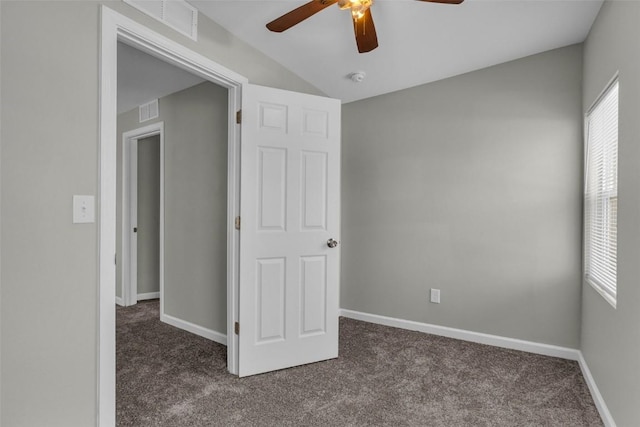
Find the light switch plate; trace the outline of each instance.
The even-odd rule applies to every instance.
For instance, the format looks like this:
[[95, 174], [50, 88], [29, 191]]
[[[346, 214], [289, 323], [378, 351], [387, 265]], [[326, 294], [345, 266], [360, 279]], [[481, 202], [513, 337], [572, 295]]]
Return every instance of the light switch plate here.
[[84, 223], [95, 223], [95, 201], [94, 196], [90, 195], [73, 195], [73, 224]]
[[438, 289], [433, 289], [433, 287], [430, 291], [430, 300], [432, 303], [436, 303], [439, 304], [440, 302], [440, 290]]

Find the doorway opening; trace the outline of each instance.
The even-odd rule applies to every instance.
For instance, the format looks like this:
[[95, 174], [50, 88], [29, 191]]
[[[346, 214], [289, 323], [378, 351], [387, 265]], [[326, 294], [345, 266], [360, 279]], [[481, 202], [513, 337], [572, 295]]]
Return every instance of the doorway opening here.
[[121, 151], [122, 181], [120, 203], [121, 220], [120, 271], [119, 275], [120, 285], [116, 295], [116, 304], [123, 306], [135, 305], [139, 300], [158, 299], [163, 302], [164, 278], [164, 154], [164, 122], [159, 122], [123, 133]]
[[234, 225], [234, 218], [239, 215], [239, 129], [236, 123], [236, 113], [239, 109], [242, 85], [248, 82], [246, 78], [110, 9], [103, 5], [101, 9], [100, 115], [99, 180], [99, 271], [98, 378], [98, 424], [105, 426], [115, 425], [115, 334], [116, 272], [114, 257], [117, 252], [116, 236], [117, 164], [117, 61], [118, 43], [123, 43], [221, 87], [227, 91], [227, 181], [226, 226], [227, 266], [226, 270], [227, 304], [226, 336], [227, 340], [227, 369], [237, 375], [237, 338], [234, 334], [234, 323], [237, 319], [238, 269], [239, 236]]
[[[169, 243], [168, 232], [174, 230], [199, 238], [210, 230], [212, 224], [223, 224], [223, 233], [213, 240], [223, 244], [216, 261], [226, 264], [226, 321], [227, 369], [235, 375], [246, 376], [337, 357], [338, 353], [339, 237], [340, 225], [340, 101], [278, 89], [252, 85], [243, 77], [111, 10], [102, 5], [99, 212], [99, 351], [98, 370], [100, 424], [113, 425], [115, 421], [115, 307], [116, 200], [117, 196], [116, 110], [118, 79], [116, 64], [119, 42], [206, 80], [202, 85], [216, 86], [223, 94], [223, 105], [217, 115], [208, 115], [207, 119], [217, 116], [225, 119], [216, 128], [225, 130], [219, 141], [226, 141], [226, 165], [222, 170], [226, 179], [226, 204], [217, 219], [199, 227], [173, 229], [169, 224], [169, 196], [194, 193], [190, 179], [183, 179], [180, 190], [165, 193], [165, 267], [171, 258], [169, 251], [180, 251], [181, 244]], [[183, 168], [165, 165], [165, 187], [170, 184], [170, 173], [203, 171], [201, 160], [207, 156], [198, 156], [181, 163]], [[175, 204], [177, 210], [192, 214], [202, 211], [201, 200]], [[188, 123], [191, 117], [190, 107], [200, 103], [188, 102], [175, 109]], [[194, 323], [182, 322], [178, 327], [197, 334], [205, 332]], [[165, 269], [163, 306], [168, 304], [169, 270]], [[170, 155], [181, 155], [181, 146], [166, 150], [165, 162]], [[179, 140], [168, 133], [168, 120], [164, 120], [167, 141]], [[191, 268], [186, 276], [194, 277], [202, 272]], [[242, 230], [240, 235], [240, 202], [243, 207]], [[246, 110], [238, 115], [241, 101]], [[165, 312], [164, 323], [171, 323]], [[240, 148], [240, 130], [244, 139]], [[240, 179], [244, 183], [241, 196]], [[217, 258], [205, 255], [210, 261]]]

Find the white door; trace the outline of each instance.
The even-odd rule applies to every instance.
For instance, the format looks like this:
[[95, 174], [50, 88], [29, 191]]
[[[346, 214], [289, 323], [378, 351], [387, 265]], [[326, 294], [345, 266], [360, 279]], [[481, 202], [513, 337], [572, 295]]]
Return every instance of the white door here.
[[246, 376], [338, 357], [339, 247], [338, 243], [340, 230], [340, 104], [337, 100], [252, 85], [244, 85], [242, 95], [241, 203], [239, 321], [239, 376]]

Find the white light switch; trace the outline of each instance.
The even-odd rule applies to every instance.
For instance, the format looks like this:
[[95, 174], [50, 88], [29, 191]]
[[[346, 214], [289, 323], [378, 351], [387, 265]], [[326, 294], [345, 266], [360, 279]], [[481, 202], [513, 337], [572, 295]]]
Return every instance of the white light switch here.
[[440, 290], [438, 289], [433, 289], [433, 287], [430, 291], [430, 300], [432, 303], [436, 303], [439, 304], [440, 302]]
[[73, 195], [73, 223], [95, 223], [95, 203], [94, 196], [88, 195]]

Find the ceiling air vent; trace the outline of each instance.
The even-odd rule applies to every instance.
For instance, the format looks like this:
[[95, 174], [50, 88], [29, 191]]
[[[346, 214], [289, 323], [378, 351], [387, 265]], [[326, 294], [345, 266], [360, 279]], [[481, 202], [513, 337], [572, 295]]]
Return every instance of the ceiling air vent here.
[[124, 0], [124, 2], [151, 16], [192, 39], [197, 41], [197, 32], [198, 10], [183, 0]]
[[150, 102], [139, 106], [139, 122], [141, 123], [149, 120], [154, 119], [159, 117], [159, 111], [158, 100], [156, 99]]

